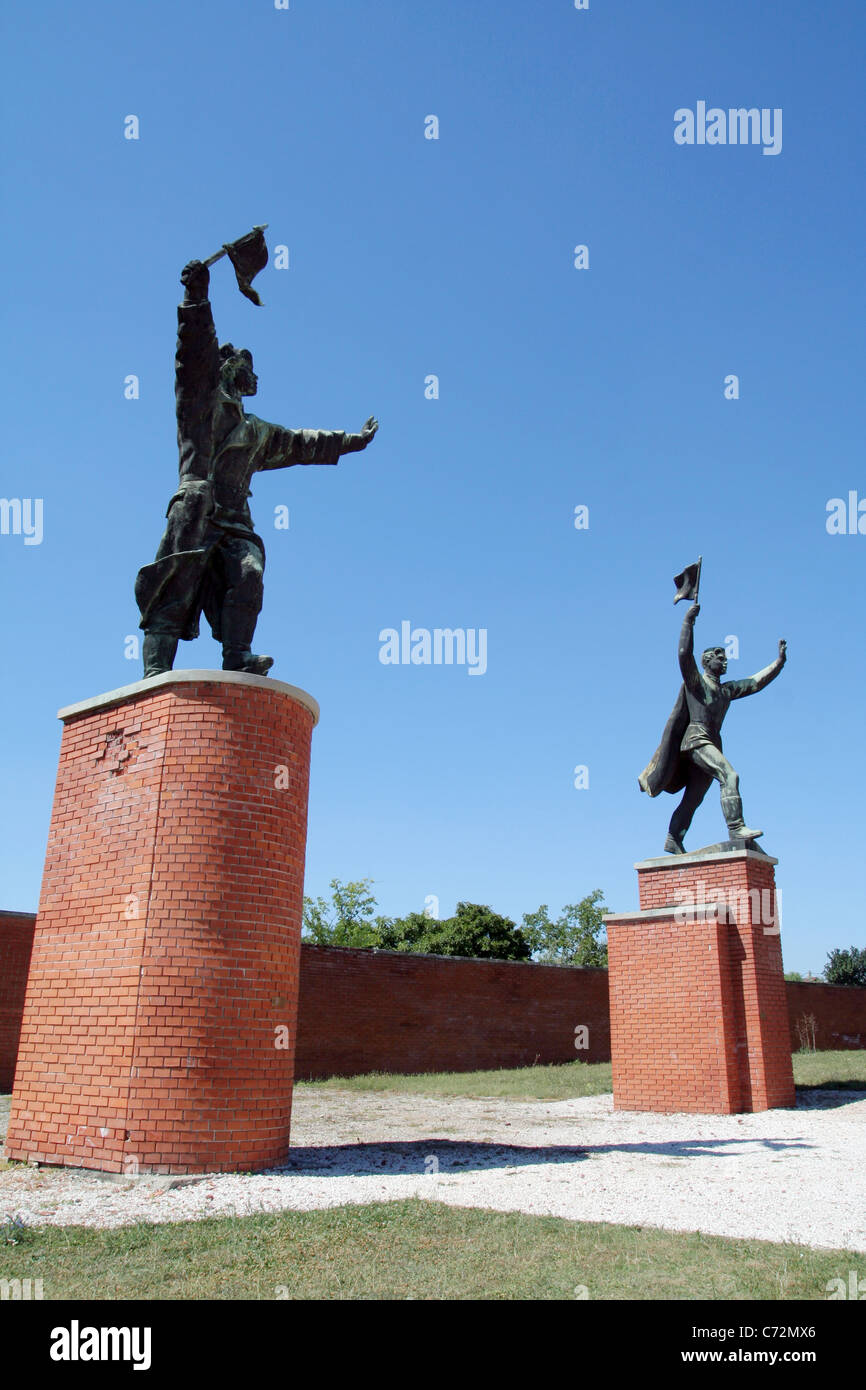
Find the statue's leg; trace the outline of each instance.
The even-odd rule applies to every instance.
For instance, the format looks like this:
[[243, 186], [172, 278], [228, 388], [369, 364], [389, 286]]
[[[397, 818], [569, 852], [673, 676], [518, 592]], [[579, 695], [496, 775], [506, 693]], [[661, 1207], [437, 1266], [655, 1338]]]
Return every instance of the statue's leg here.
[[172, 669], [179, 639], [191, 640], [198, 635], [198, 619], [201, 603], [200, 593], [208, 553], [204, 550], [175, 557], [169, 556], [140, 571], [136, 585], [136, 594], [143, 613], [142, 623], [145, 633], [143, 647], [144, 677], [148, 678]]
[[172, 670], [178, 644], [178, 637], [148, 629], [145, 633], [142, 649], [144, 671], [143, 675], [145, 679]]
[[731, 840], [753, 840], [759, 838], [764, 832], [749, 827], [744, 823], [742, 801], [739, 791], [739, 779], [736, 771], [721, 751], [708, 743], [694, 750], [691, 755], [698, 766], [705, 768], [720, 784], [721, 806]]
[[668, 853], [684, 853], [684, 837], [690, 827], [695, 812], [703, 800], [713, 780], [711, 774], [688, 759], [691, 763], [683, 796], [671, 819], [665, 849]]
[[220, 626], [223, 655], [223, 669], [266, 675], [273, 664], [273, 657], [255, 655], [250, 649], [262, 603], [263, 587], [264, 553], [256, 543], [237, 537], [230, 537], [220, 548], [220, 557], [225, 586], [221, 609]]
[[210, 482], [191, 480], [183, 483], [169, 504], [167, 525], [154, 562], [140, 570], [136, 582], [136, 597], [142, 613], [144, 678], [172, 670], [180, 638], [191, 639], [198, 635], [198, 621], [202, 575], [206, 563], [207, 521], [212, 505]]

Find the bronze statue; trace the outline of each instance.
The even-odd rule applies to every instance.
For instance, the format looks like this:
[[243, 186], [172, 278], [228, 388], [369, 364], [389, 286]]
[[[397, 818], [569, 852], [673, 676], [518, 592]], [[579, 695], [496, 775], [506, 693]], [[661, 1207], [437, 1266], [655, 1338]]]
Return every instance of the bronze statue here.
[[[684, 683], [656, 753], [639, 778], [640, 788], [652, 797], [665, 790], [673, 794], [684, 788], [683, 798], [672, 816], [665, 844], [666, 853], [685, 854], [684, 837], [713, 780], [719, 781], [722, 809], [731, 841], [751, 843], [764, 833], [745, 825], [738, 775], [722, 751], [721, 727], [731, 701], [759, 692], [778, 676], [786, 661], [786, 641], [779, 641], [779, 657], [755, 676], [740, 680], [722, 681], [728, 665], [724, 647], [707, 648], [702, 655], [702, 671], [694, 659], [694, 624], [701, 607], [695, 601], [686, 614], [680, 636], [678, 656]], [[700, 561], [675, 579], [679, 587], [675, 602], [684, 597], [697, 598], [700, 569]]]
[[249, 281], [268, 260], [262, 227], [203, 262], [192, 260], [180, 273], [186, 296], [178, 311], [176, 394], [179, 456], [179, 485], [167, 508], [167, 526], [153, 563], [140, 569], [135, 588], [144, 634], [144, 678], [172, 669], [179, 640], [197, 638], [202, 610], [222, 651], [222, 669], [266, 675], [274, 658], [253, 654], [251, 645], [262, 602], [265, 555], [263, 540], [255, 533], [248, 503], [250, 481], [255, 472], [304, 464], [336, 464], [342, 455], [365, 449], [377, 432], [378, 422], [370, 416], [358, 435], [335, 431], [281, 428], [243, 411], [242, 398], [257, 394], [257, 380], [250, 351], [226, 343], [218, 345], [209, 299], [209, 264], [227, 253], [235, 267], [240, 289], [256, 304], [259, 300]]

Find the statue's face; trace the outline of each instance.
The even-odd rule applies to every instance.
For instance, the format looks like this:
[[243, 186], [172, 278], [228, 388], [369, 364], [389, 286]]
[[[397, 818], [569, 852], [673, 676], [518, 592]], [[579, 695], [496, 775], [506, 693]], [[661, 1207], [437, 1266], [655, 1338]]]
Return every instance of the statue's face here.
[[702, 662], [706, 670], [718, 677], [724, 675], [727, 669], [727, 656], [724, 648], [719, 647], [711, 649], [708, 649], [703, 653]]
[[234, 378], [236, 388], [242, 396], [254, 396], [257, 392], [257, 377], [253, 369], [253, 361], [251, 353], [247, 350], [241, 350], [234, 360]]
[[222, 374], [225, 384], [242, 396], [254, 396], [257, 392], [257, 377], [253, 369], [253, 361], [251, 353], [247, 350], [241, 350], [222, 364]]

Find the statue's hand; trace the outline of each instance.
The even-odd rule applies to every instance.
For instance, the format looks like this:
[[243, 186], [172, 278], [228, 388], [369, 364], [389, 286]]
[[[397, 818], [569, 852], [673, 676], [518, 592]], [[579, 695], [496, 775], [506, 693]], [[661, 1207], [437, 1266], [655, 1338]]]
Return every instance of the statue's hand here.
[[786, 659], [787, 647], [787, 643], [785, 639], [779, 639], [779, 656], [780, 660], [785, 661]]
[[700, 603], [693, 603], [686, 614], [686, 620], [693, 623], [696, 619], [700, 612]]
[[366, 448], [373, 438], [378, 430], [379, 426], [378, 421], [372, 416], [367, 419], [362, 428], [360, 437], [362, 441], [360, 448]]
[[375, 435], [379, 427], [377, 419], [371, 416], [362, 427], [361, 433], [347, 435], [347, 443], [343, 452], [357, 452], [366, 448]]
[[209, 287], [209, 269], [199, 260], [192, 260], [182, 270], [180, 279], [186, 290], [186, 303], [200, 303], [207, 299]]

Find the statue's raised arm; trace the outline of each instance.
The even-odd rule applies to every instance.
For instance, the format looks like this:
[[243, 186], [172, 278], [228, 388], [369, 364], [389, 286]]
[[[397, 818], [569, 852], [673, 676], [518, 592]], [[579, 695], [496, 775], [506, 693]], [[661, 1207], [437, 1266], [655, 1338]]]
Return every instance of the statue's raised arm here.
[[700, 689], [700, 673], [694, 658], [694, 627], [696, 619], [700, 612], [700, 607], [699, 603], [694, 603], [687, 611], [681, 629], [678, 647], [678, 660], [682, 676], [687, 688], [695, 692]]

